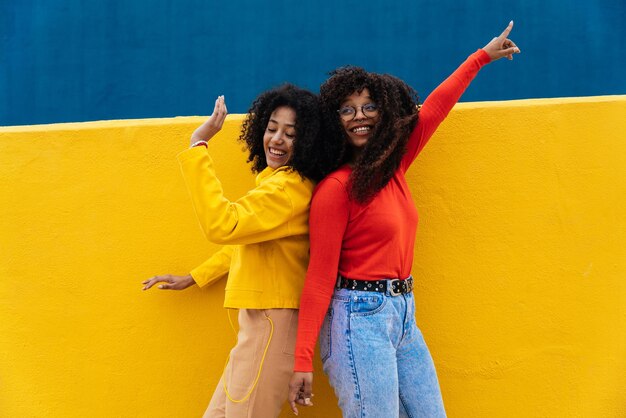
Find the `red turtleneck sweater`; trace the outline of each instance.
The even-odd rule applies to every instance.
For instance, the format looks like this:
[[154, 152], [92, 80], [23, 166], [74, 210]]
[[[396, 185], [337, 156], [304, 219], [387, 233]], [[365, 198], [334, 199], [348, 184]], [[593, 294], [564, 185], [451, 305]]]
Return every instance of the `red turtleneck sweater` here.
[[352, 169], [345, 165], [329, 175], [319, 183], [314, 192], [310, 211], [310, 259], [300, 305], [299, 323], [295, 355], [295, 371], [308, 372], [313, 370], [312, 363], [315, 343], [333, 292], [338, 273], [349, 279], [374, 280], [389, 278], [407, 278], [411, 272], [418, 215], [405, 178], [406, 171], [476, 75], [482, 66], [490, 62], [489, 56], [481, 49], [473, 54], [450, 76], [429, 95], [420, 110], [418, 122], [410, 137], [401, 165], [387, 185], [369, 203], [362, 205], [348, 197], [348, 179]]

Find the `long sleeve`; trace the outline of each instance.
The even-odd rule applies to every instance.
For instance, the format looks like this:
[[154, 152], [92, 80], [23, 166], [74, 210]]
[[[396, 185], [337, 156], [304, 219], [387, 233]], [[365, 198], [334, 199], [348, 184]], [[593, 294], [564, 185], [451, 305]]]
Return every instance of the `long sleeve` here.
[[491, 61], [488, 55], [484, 50], [480, 49], [474, 53], [428, 96], [420, 110], [418, 123], [411, 134], [407, 147], [407, 151], [399, 167], [406, 172], [412, 163], [450, 111], [454, 106], [482, 67]]
[[191, 271], [191, 275], [198, 286], [202, 287], [213, 283], [223, 277], [229, 271], [232, 255], [234, 250], [234, 246], [224, 246], [203, 263]]
[[[288, 236], [307, 233], [307, 225], [298, 223], [290, 226], [290, 221], [295, 217], [304, 215], [308, 207], [309, 192], [306, 188], [295, 186], [289, 183], [303, 182], [298, 176], [289, 176], [278, 170], [285, 170], [289, 168], [280, 168], [241, 198], [233, 202], [225, 198], [221, 183], [216, 176], [213, 162], [205, 147], [195, 147], [182, 152], [177, 156], [196, 213], [202, 228], [209, 241], [220, 244], [249, 244], [267, 241]], [[306, 200], [307, 205], [296, 205], [295, 211], [293, 201]], [[297, 227], [302, 230], [292, 230]], [[299, 211], [304, 213], [294, 213]]]
[[337, 180], [331, 177], [327, 177], [319, 185], [313, 196], [310, 215], [310, 247], [311, 255], [300, 303], [299, 321], [295, 353], [295, 371], [313, 371], [312, 364], [315, 346], [320, 328], [329, 305], [336, 280], [344, 233], [349, 219], [349, 207], [348, 194], [343, 185]]

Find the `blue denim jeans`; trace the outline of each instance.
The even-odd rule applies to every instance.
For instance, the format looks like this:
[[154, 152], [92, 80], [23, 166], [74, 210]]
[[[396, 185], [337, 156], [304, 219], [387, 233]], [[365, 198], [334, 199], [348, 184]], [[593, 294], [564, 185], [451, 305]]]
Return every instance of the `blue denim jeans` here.
[[416, 325], [414, 297], [412, 293], [396, 296], [380, 293], [336, 288], [320, 334], [320, 349], [324, 370], [337, 395], [344, 418], [367, 418], [418, 417], [437, 418], [446, 416], [434, 365], [422, 335]]

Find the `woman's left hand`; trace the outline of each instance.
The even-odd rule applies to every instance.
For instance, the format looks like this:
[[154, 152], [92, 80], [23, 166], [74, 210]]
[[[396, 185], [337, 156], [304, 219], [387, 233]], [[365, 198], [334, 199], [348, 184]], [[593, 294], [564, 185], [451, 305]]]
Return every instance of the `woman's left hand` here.
[[312, 390], [313, 372], [294, 372], [289, 384], [289, 388], [288, 401], [292, 410], [295, 415], [298, 415], [297, 404], [305, 406], [314, 406], [310, 399], [313, 397]]
[[492, 39], [486, 46], [482, 48], [488, 54], [492, 62], [506, 56], [508, 60], [513, 60], [513, 55], [521, 52], [515, 43], [511, 40], [508, 37], [513, 27], [513, 21], [511, 21], [505, 30], [499, 36]]
[[225, 103], [224, 96], [222, 95], [216, 99], [214, 109], [212, 114], [207, 121], [206, 121], [199, 127], [193, 133], [190, 140], [190, 146], [199, 141], [209, 141], [216, 133], [220, 131], [227, 115], [227, 109]]

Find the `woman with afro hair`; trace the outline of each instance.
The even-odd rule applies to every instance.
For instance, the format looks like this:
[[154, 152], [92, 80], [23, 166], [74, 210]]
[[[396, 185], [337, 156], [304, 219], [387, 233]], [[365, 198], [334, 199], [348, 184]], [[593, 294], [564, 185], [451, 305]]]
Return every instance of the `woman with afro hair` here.
[[336, 394], [344, 417], [423, 417], [428, 418], [445, 417], [445, 411], [433, 362], [420, 331], [416, 326], [411, 271], [418, 216], [405, 179], [406, 171], [484, 64], [521, 52], [507, 37], [512, 28], [512, 21], [501, 35], [473, 54], [429, 96], [419, 109], [414, 90], [393, 76], [370, 73], [358, 67], [344, 67], [334, 71], [320, 89], [324, 134], [336, 158], [327, 161], [324, 172], [332, 172], [316, 187], [311, 205], [310, 222], [311, 255], [301, 302], [294, 371], [290, 384], [289, 400], [294, 413], [298, 414], [297, 405], [311, 405], [313, 351], [319, 334], [323, 367]]
[[253, 172], [257, 173], [256, 186], [242, 197], [232, 202], [226, 199], [206, 144], [221, 128], [227, 113], [223, 95], [217, 98], [213, 113], [207, 121], [195, 130], [191, 137], [191, 147], [177, 156], [199, 221], [209, 241], [225, 245], [204, 263], [185, 276], [163, 275], [153, 277], [143, 282], [145, 291], [159, 282], [158, 289], [182, 290], [194, 285], [206, 286], [228, 274], [224, 307], [238, 309], [239, 328], [237, 344], [231, 351], [227, 365], [204, 417], [277, 417], [288, 395], [288, 384], [293, 368], [299, 302], [309, 257], [308, 220], [309, 206], [315, 180], [320, 180], [318, 142], [320, 127], [320, 110], [317, 95], [291, 85], [284, 85], [260, 95], [253, 103], [243, 124], [240, 139], [246, 144]]

